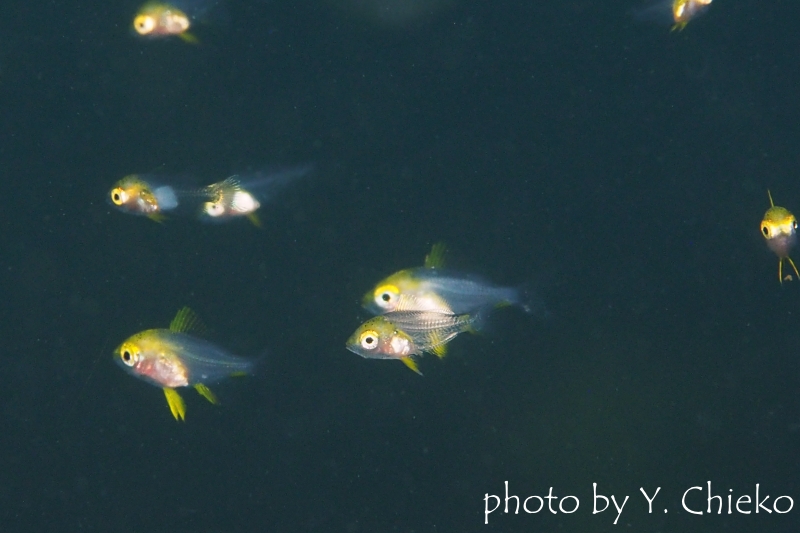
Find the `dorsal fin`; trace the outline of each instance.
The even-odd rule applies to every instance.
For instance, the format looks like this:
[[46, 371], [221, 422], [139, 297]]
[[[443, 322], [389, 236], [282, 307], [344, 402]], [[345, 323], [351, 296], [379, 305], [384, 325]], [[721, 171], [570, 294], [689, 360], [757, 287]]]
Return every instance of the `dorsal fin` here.
[[174, 318], [171, 322], [169, 328], [170, 331], [184, 333], [192, 333], [200, 335], [204, 335], [208, 333], [208, 328], [196, 314], [195, 312], [188, 307], [184, 307], [179, 310]]
[[446, 245], [442, 242], [437, 242], [432, 247], [431, 251], [426, 255], [424, 265], [425, 268], [440, 268], [444, 267], [445, 261], [444, 256], [446, 252]]

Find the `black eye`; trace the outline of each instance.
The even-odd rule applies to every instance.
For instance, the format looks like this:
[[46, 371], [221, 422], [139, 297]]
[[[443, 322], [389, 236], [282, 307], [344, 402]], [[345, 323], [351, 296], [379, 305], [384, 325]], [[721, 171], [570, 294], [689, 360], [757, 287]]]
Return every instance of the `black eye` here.
[[763, 236], [768, 236], [769, 234], [768, 228], [765, 224], [765, 226], [762, 226], [762, 233], [765, 235]]
[[112, 198], [113, 198], [114, 201], [119, 201], [120, 199], [120, 197], [118, 193], [114, 193]]
[[384, 302], [389, 302], [391, 299], [391, 294], [387, 293], [383, 293], [381, 297]]
[[373, 344], [375, 341], [376, 340], [372, 337], [366, 337], [364, 340], [365, 343], [369, 345]]
[[129, 362], [131, 359], [131, 354], [129, 351], [125, 350], [122, 354], [122, 357], [125, 362]]

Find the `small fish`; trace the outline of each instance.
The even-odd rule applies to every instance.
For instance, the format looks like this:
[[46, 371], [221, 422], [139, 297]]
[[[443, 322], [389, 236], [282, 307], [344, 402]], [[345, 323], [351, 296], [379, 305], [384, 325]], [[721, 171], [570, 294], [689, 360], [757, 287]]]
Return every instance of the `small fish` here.
[[234, 175], [222, 181], [205, 187], [205, 193], [210, 199], [201, 205], [200, 218], [207, 221], [222, 222], [245, 216], [255, 225], [260, 228], [261, 224], [256, 212], [264, 202], [268, 202], [278, 190], [291, 182], [308, 174], [312, 169], [311, 164], [287, 169], [272, 173], [260, 172], [244, 175]]
[[214, 0], [178, 0], [171, 2], [152, 1], [143, 5], [134, 17], [133, 28], [140, 37], [157, 38], [176, 36], [189, 43], [198, 44], [197, 38], [189, 32], [195, 22], [203, 21], [210, 11], [218, 7], [218, 2]]
[[170, 324], [169, 329], [152, 329], [140, 332], [128, 338], [114, 352], [115, 360], [129, 373], [163, 389], [171, 412], [175, 419], [181, 421], [185, 419], [185, 403], [175, 388], [193, 386], [197, 392], [213, 404], [219, 403], [207, 385], [228, 377], [252, 374], [255, 364], [253, 360], [234, 355], [217, 346], [189, 333], [203, 331], [204, 327], [191, 309], [184, 307], [177, 314]]
[[706, 10], [712, 2], [712, 0], [657, 0], [649, 5], [634, 11], [634, 15], [637, 19], [671, 23], [671, 31], [681, 31], [692, 19]]
[[126, 213], [145, 216], [159, 222], [163, 220], [163, 213], [177, 208], [179, 204], [178, 193], [175, 188], [169, 185], [161, 184], [156, 176], [131, 174], [118, 181], [111, 190], [109, 196], [111, 203], [120, 210]]
[[468, 313], [487, 306], [499, 307], [509, 305], [517, 305], [530, 312], [541, 304], [532, 301], [527, 303], [529, 295], [519, 288], [496, 286], [478, 277], [442, 269], [445, 248], [443, 244], [436, 243], [426, 258], [425, 266], [401, 270], [391, 275], [380, 282], [363, 297], [363, 307], [376, 314], [394, 311], [434, 311], [458, 314]]
[[789, 255], [796, 242], [796, 235], [798, 224], [794, 215], [785, 208], [774, 205], [769, 189], [768, 194], [771, 206], [765, 213], [761, 225], [761, 232], [767, 242], [768, 247], [779, 257], [779, 279], [782, 284], [784, 280], [791, 280], [791, 276], [783, 277], [782, 268], [784, 260], [789, 262], [798, 278], [800, 278], [797, 267]]
[[483, 320], [483, 313], [479, 311], [473, 314], [456, 314], [438, 311], [394, 311], [372, 318], [360, 326], [346, 342], [347, 349], [365, 358], [380, 359], [398, 359], [415, 372], [421, 375], [414, 357], [432, 352], [440, 358], [446, 355], [446, 344], [463, 331], [478, 331]]

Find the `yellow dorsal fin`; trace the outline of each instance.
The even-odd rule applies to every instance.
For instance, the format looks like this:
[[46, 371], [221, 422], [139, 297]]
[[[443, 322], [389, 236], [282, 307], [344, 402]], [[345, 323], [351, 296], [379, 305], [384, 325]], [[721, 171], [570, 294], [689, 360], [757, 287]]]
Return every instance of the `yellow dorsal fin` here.
[[446, 245], [442, 242], [437, 242], [432, 247], [431, 251], [426, 255], [424, 265], [425, 268], [440, 268], [444, 267], [445, 261]]
[[184, 421], [185, 417], [185, 404], [179, 393], [173, 389], [165, 387], [163, 389], [168, 405], [173, 416], [178, 421]]
[[194, 387], [200, 395], [207, 399], [210, 403], [215, 404], [219, 403], [217, 398], [213, 392], [205, 385], [201, 383], [196, 383]]
[[400, 359], [407, 367], [416, 373], [421, 376], [423, 375], [418, 368], [417, 364], [416, 363], [412, 357], [404, 357]]
[[175, 332], [185, 333], [206, 334], [209, 330], [199, 317], [188, 307], [184, 307], [178, 311], [178, 312], [170, 324], [169, 330]]

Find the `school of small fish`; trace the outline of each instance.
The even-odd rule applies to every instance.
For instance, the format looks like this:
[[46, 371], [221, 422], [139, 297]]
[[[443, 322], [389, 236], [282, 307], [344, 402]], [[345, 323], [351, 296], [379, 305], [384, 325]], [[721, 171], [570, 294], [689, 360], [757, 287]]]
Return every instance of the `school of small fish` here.
[[[423, 265], [399, 270], [375, 284], [363, 297], [363, 307], [374, 316], [360, 325], [346, 341], [346, 349], [367, 359], [398, 360], [421, 376], [418, 360], [427, 353], [443, 358], [451, 341], [464, 332], [478, 332], [493, 313], [500, 308], [515, 307], [529, 314], [546, 317], [547, 311], [541, 300], [528, 285], [500, 286], [473, 274], [444, 268], [445, 246], [437, 242], [426, 257]], [[206, 185], [189, 176], [154, 173], [130, 174], [118, 180], [111, 188], [108, 197], [110, 204], [123, 213], [140, 216], [162, 223], [173, 217], [189, 217], [205, 222], [222, 223], [244, 218], [257, 227], [263, 226], [258, 211], [283, 188], [311, 173], [314, 166], [307, 164], [299, 166], [243, 172]], [[173, 417], [181, 421], [185, 419], [186, 405], [177, 388], [191, 387], [213, 404], [219, 402], [208, 386], [229, 377], [253, 374], [258, 359], [236, 356], [204, 338], [206, 329], [191, 309], [182, 308], [166, 329], [151, 329], [132, 335], [114, 351], [116, 362], [130, 374], [162, 389]], [[219, 19], [225, 14], [221, 0], [177, 0], [168, 2], [154, 1], [143, 4], [133, 17], [133, 33], [141, 38], [154, 39], [174, 37], [195, 45], [201, 44], [194, 29]], [[797, 220], [788, 210], [774, 205], [769, 192], [770, 206], [763, 218], [761, 230], [769, 248], [779, 257], [778, 275], [781, 283], [793, 279], [791, 274], [783, 275], [783, 263], [788, 262], [799, 279], [800, 275], [789, 254], [796, 241]], [[708, 9], [713, 0], [654, 0], [633, 12], [638, 19], [669, 23], [673, 31], [683, 30], [690, 21]]]

